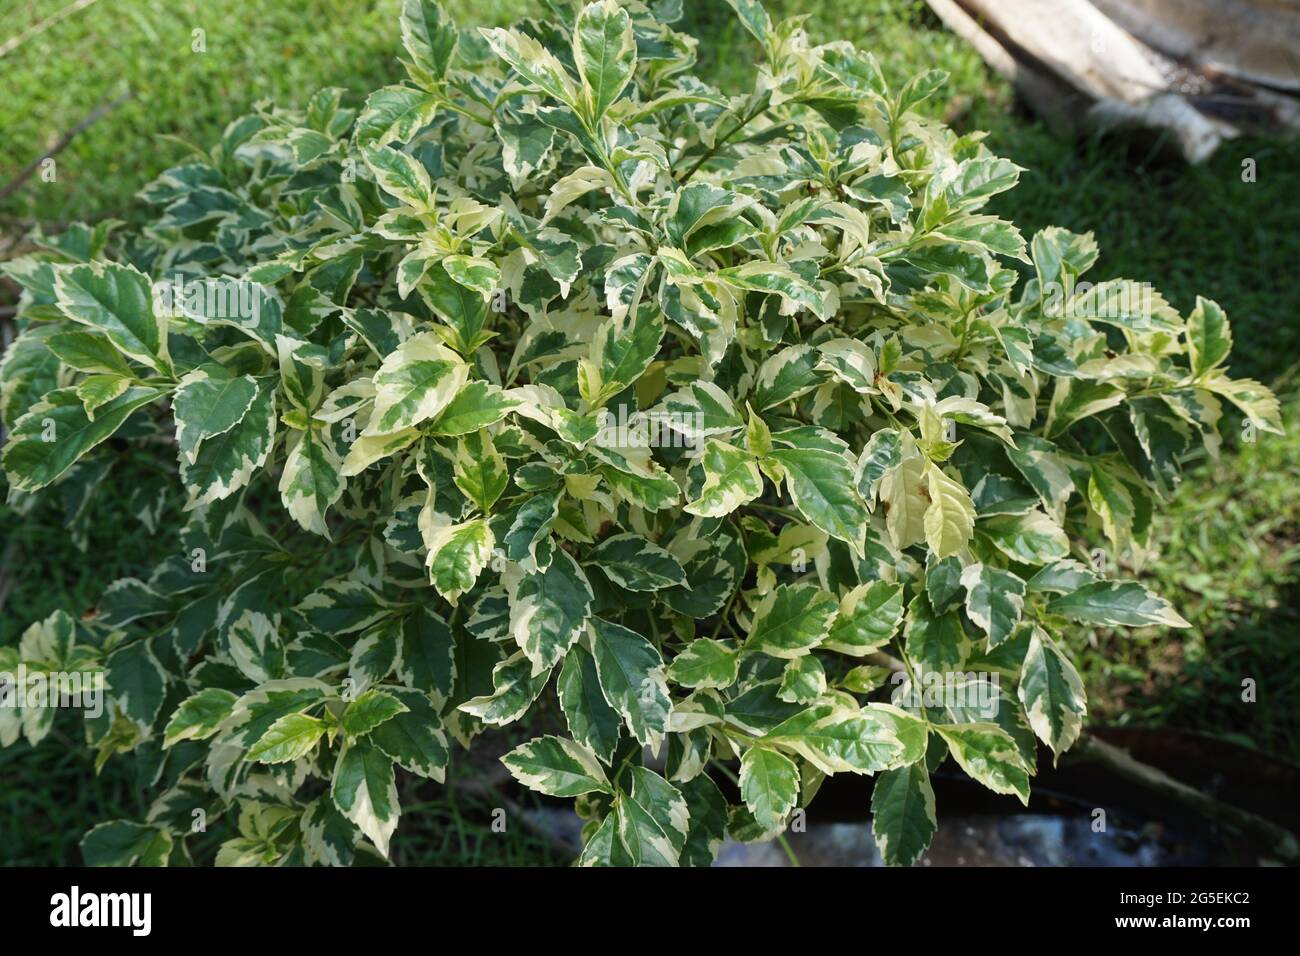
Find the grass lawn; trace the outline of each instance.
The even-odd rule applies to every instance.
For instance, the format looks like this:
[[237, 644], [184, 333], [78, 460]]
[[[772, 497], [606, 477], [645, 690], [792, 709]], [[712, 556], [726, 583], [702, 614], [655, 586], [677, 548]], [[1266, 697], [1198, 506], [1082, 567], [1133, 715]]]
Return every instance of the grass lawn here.
[[[1300, 186], [1293, 174], [1292, 144], [1243, 139], [1228, 144], [1204, 166], [1191, 168], [1148, 140], [1057, 137], [1017, 109], [1010, 89], [916, 0], [783, 0], [768, 6], [776, 14], [806, 13], [813, 40], [847, 39], [876, 52], [891, 79], [938, 66], [952, 73], [948, 93], [929, 106], [961, 130], [988, 129], [990, 148], [1027, 168], [1019, 188], [998, 198], [994, 211], [1017, 222], [1027, 235], [1049, 223], [1096, 233], [1103, 254], [1093, 279], [1122, 275], [1154, 283], [1180, 310], [1190, 310], [1197, 292], [1219, 301], [1232, 319], [1236, 341], [1232, 371], [1271, 381], [1286, 378], [1300, 342], [1300, 285], [1294, 281], [1300, 254]], [[395, 0], [100, 0], [19, 45], [0, 60], [6, 136], [0, 137], [0, 186], [104, 101], [129, 88], [133, 98], [85, 130], [58, 157], [56, 182], [32, 181], [0, 204], [0, 234], [17, 219], [56, 222], [106, 215], [130, 216], [133, 193], [184, 153], [165, 133], [204, 146], [258, 98], [298, 104], [320, 85], [343, 86], [358, 96], [400, 76]], [[1295, 694], [1300, 691], [1300, 656], [1294, 653], [1300, 522], [1300, 442], [1294, 434], [1247, 445], [1200, 467], [1160, 520], [1166, 556], [1149, 574], [1195, 625], [1188, 634], [1127, 637], [1079, 633], [1076, 644], [1094, 702], [1094, 719], [1188, 727], [1226, 736], [1296, 758], [1300, 753]], [[26, 624], [57, 607], [87, 608], [111, 579], [151, 568], [161, 545], [103, 494], [90, 521], [84, 554], [69, 545], [56, 513], [44, 508], [26, 519], [0, 504], [0, 556], [12, 589], [2, 603], [0, 642], [11, 642]], [[0, 775], [41, 785], [5, 788], [0, 798], [0, 862], [78, 862], [75, 843], [86, 824], [116, 816], [141, 817], [139, 788], [122, 760], [93, 780], [88, 755], [52, 743], [33, 754], [22, 745], [0, 752]], [[700, 58], [705, 76], [731, 93], [740, 90], [756, 52], [723, 0], [687, 0], [683, 28], [701, 37]], [[430, 824], [421, 859], [512, 861], [531, 858], [528, 847], [493, 843], [478, 816], [437, 800], [426, 808], [450, 829]], [[446, 2], [459, 23], [506, 24], [542, 8], [529, 0], [488, 3]], [[69, 0], [32, 0], [5, 18], [5, 34], [15, 36], [65, 7]], [[1258, 703], [1240, 703], [1241, 679], [1260, 681]], [[1240, 172], [1245, 157], [1256, 159], [1258, 182], [1242, 183]], [[1300, 403], [1292, 399], [1283, 418], [1289, 422]], [[199, 29], [206, 52], [193, 51]]]

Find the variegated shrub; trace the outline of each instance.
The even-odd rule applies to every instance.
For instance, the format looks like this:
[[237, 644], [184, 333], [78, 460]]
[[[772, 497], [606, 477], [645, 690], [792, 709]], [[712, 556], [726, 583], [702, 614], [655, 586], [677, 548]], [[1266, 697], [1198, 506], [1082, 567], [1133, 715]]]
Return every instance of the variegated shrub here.
[[[774, 24], [756, 0], [732, 0], [758, 54], [752, 92], [727, 97], [694, 76], [697, 40], [674, 30], [680, 0], [550, 4], [552, 20], [489, 30], [458, 29], [432, 1], [405, 0], [400, 27], [408, 80], [356, 100], [327, 88], [300, 111], [264, 106], [143, 191], [158, 216], [142, 233], [115, 240], [107, 226], [74, 228], [6, 269], [23, 286], [22, 333], [3, 360], [4, 470], [18, 502], [168, 446], [188, 499], [183, 527], [160, 530], [156, 572], [113, 584], [93, 614], [35, 623], [0, 670], [105, 670], [110, 706], [85, 729], [101, 761], [132, 752], [159, 793], [147, 820], [101, 824], [84, 841], [90, 861], [158, 863], [186, 857], [193, 810], [228, 814], [239, 834], [221, 847], [218, 863], [350, 863], [360, 849], [389, 852], [404, 773], [442, 781], [452, 754], [486, 728], [517, 724], [525, 742], [502, 759], [522, 785], [577, 802], [588, 864], [707, 864], [726, 833], [747, 841], [783, 831], [830, 773], [873, 775], [874, 832], [888, 862], [916, 861], [937, 827], [930, 773], [948, 759], [992, 790], [1027, 800], [1039, 740], [1057, 756], [1080, 736], [1086, 693], [1060, 637], [1070, 626], [1184, 625], [1168, 603], [1120, 573], [1147, 558], [1154, 512], [1196, 447], [1216, 449], [1221, 413], [1244, 414], [1248, 428], [1279, 430], [1277, 405], [1262, 385], [1226, 375], [1231, 333], [1222, 309], [1203, 298], [1185, 319], [1145, 284], [1079, 281], [1099, 254], [1090, 236], [1050, 227], [1026, 242], [1013, 224], [981, 211], [1021, 170], [915, 111], [944, 84], [938, 71], [889, 87], [873, 57], [843, 42], [815, 45], [795, 19]], [[49, 731], [48, 709], [0, 710], [4, 742]]]

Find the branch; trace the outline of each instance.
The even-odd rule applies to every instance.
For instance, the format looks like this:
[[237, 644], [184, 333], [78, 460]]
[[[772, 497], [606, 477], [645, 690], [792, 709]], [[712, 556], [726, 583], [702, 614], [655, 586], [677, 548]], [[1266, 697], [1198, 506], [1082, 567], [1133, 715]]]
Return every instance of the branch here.
[[29, 39], [47, 30], [69, 16], [97, 2], [97, 0], [74, 0], [74, 2], [63, 8], [14, 37], [0, 46], [0, 58], [4, 57]]
[[1128, 752], [1085, 732], [1071, 750], [1070, 756], [1096, 762], [1120, 777], [1188, 808], [1207, 818], [1221, 822], [1233, 830], [1253, 836], [1270, 845], [1278, 856], [1289, 862], [1300, 862], [1300, 843], [1292, 832], [1260, 816], [1217, 799], [1171, 777], [1159, 769], [1135, 760]]
[[91, 113], [65, 134], [48, 150], [29, 164], [15, 177], [0, 189], [0, 200], [5, 199], [19, 189], [40, 167], [42, 163], [61, 152], [77, 135], [102, 117], [133, 97], [133, 93], [129, 90], [110, 102], [102, 101]]

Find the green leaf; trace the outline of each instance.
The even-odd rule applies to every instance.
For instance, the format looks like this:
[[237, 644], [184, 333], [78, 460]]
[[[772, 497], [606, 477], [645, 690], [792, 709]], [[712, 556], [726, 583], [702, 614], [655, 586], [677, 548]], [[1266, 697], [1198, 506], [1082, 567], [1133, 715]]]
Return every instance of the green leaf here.
[[81, 380], [75, 387], [76, 394], [81, 400], [88, 417], [93, 419], [98, 408], [123, 394], [131, 384], [131, 378], [114, 375], [100, 374], [89, 376]]
[[236, 666], [248, 679], [260, 684], [284, 676], [285, 662], [285, 649], [278, 632], [280, 618], [278, 613], [274, 619], [259, 611], [246, 607], [242, 612], [234, 611], [227, 615], [226, 634], [227, 650]]
[[498, 28], [481, 29], [480, 33], [486, 38], [494, 53], [518, 73], [527, 84], [572, 107], [577, 105], [578, 99], [573, 82], [558, 59], [535, 39], [518, 31]]
[[811, 524], [833, 537], [848, 543], [860, 553], [863, 548], [869, 515], [863, 502], [856, 492], [852, 465], [836, 452], [810, 448], [773, 450], [768, 457], [784, 470], [788, 489], [795, 506]]
[[713, 383], [695, 382], [665, 398], [658, 407], [667, 425], [691, 441], [700, 441], [710, 436], [734, 432], [744, 427], [744, 423], [729, 396]]
[[231, 713], [238, 698], [231, 692], [222, 688], [212, 687], [199, 691], [181, 703], [168, 722], [164, 731], [164, 749], [184, 740], [202, 740], [211, 737]]
[[1166, 600], [1154, 594], [1136, 582], [1096, 581], [1055, 599], [1048, 606], [1049, 613], [1062, 615], [1078, 622], [1088, 624], [1135, 627], [1158, 625], [1173, 627], [1190, 627], [1189, 623], [1176, 612]]
[[1014, 187], [1018, 181], [1021, 168], [1008, 160], [996, 157], [977, 157], [964, 161], [933, 178], [928, 187], [922, 223], [927, 228], [935, 226], [961, 212], [980, 208], [993, 196]]
[[502, 165], [515, 182], [525, 181], [543, 165], [554, 144], [555, 130], [538, 120], [526, 117], [519, 122], [512, 122], [498, 115], [495, 127], [502, 144]]
[[259, 391], [257, 380], [249, 375], [231, 376], [224, 374], [215, 376], [202, 367], [184, 375], [171, 400], [176, 423], [176, 438], [181, 452], [190, 463], [194, 461], [200, 444], [206, 439], [229, 431], [241, 421], [251, 406]]
[[428, 172], [412, 155], [386, 146], [369, 147], [362, 152], [365, 161], [380, 188], [400, 202], [419, 212], [431, 209], [434, 201], [433, 191]]
[[377, 90], [369, 95], [355, 124], [354, 135], [357, 145], [362, 148], [381, 147], [391, 142], [405, 143], [413, 139], [417, 132], [432, 121], [437, 109], [437, 99], [429, 93], [403, 86], [391, 86]]
[[1122, 389], [1109, 383], [1091, 382], [1061, 377], [1057, 382], [1049, 410], [1047, 425], [1047, 434], [1054, 437], [1060, 435], [1071, 425], [1085, 418], [1094, 416], [1121, 403], [1126, 396]]
[[794, 751], [827, 775], [839, 772], [872, 773], [915, 762], [924, 755], [926, 742], [926, 724], [890, 705], [872, 704], [859, 710], [837, 707], [830, 704], [817, 704], [790, 718], [768, 732], [762, 740]]
[[680, 792], [656, 774], [642, 767], [635, 766], [628, 768], [632, 783], [631, 793], [620, 793], [616, 799], [618, 836], [633, 866], [673, 866], [678, 864], [687, 836], [689, 824], [689, 812]]
[[818, 344], [820, 359], [816, 368], [821, 371], [828, 371], [837, 379], [860, 394], [865, 395], [879, 393], [875, 381], [877, 365], [874, 351], [867, 345], [855, 339], [838, 338]]
[[127, 821], [118, 820], [100, 824], [91, 829], [79, 843], [85, 864], [92, 867], [123, 867], [135, 865], [154, 866], [166, 865], [172, 849], [173, 839], [170, 833], [156, 827]]
[[687, 805], [689, 818], [689, 830], [681, 855], [681, 863], [691, 866], [712, 866], [726, 833], [727, 815], [727, 802], [714, 782], [705, 774], [701, 773], [679, 787], [680, 791]]
[[413, 63], [421, 74], [437, 82], [444, 78], [455, 53], [458, 41], [458, 32], [439, 4], [430, 0], [404, 0], [400, 17], [402, 42]]
[[794, 761], [779, 752], [759, 746], [751, 746], [743, 755], [740, 766], [740, 786], [743, 799], [759, 825], [767, 832], [784, 830], [787, 817], [796, 804], [799, 790], [799, 771]]
[[936, 615], [946, 613], [961, 604], [963, 587], [961, 581], [963, 569], [962, 562], [956, 557], [951, 556], [941, 560], [930, 559], [926, 565], [924, 588]]
[[467, 434], [457, 442], [455, 456], [453, 460], [453, 482], [484, 514], [488, 514], [507, 486], [509, 479], [505, 460], [486, 431]]
[[374, 591], [359, 580], [351, 577], [329, 581], [302, 600], [297, 608], [314, 630], [327, 634], [336, 635], [362, 630], [374, 624], [391, 613], [390, 605]]
[[685, 506], [686, 512], [703, 517], [723, 517], [762, 494], [762, 476], [753, 457], [745, 451], [715, 439], [706, 442], [700, 461], [705, 477], [697, 498]]
[[420, 295], [432, 311], [445, 323], [450, 334], [448, 344], [463, 356], [469, 357], [495, 333], [485, 330], [488, 316], [488, 305], [483, 296], [451, 277], [443, 263], [436, 263], [429, 270], [419, 288]]
[[303, 840], [303, 849], [307, 860], [312, 864], [339, 866], [351, 866], [355, 858], [355, 829], [337, 809], [328, 795], [323, 795], [310, 802], [303, 812], [300, 823]]
[[1036, 511], [1021, 515], [1002, 515], [980, 520], [976, 528], [985, 534], [995, 547], [1013, 561], [1027, 564], [1040, 565], [1067, 556], [1069, 552], [1069, 542], [1060, 526], [1042, 512]]
[[442, 783], [450, 755], [442, 720], [426, 695], [418, 691], [389, 689], [384, 692], [396, 698], [403, 709], [371, 730], [368, 737], [386, 756], [409, 772]]
[[919, 591], [908, 607], [908, 617], [904, 632], [907, 656], [928, 671], [946, 672], [959, 669], [964, 662], [967, 650], [967, 643], [957, 611], [936, 614], [927, 595]]
[[1187, 320], [1186, 335], [1192, 374], [1198, 376], [1218, 366], [1228, 357], [1232, 347], [1232, 335], [1226, 314], [1214, 301], [1198, 296], [1195, 308]]
[[769, 16], [760, 0], [726, 0], [736, 13], [742, 24], [760, 43], [766, 45], [769, 36], [772, 32], [772, 26]]
[[929, 846], [937, 829], [934, 794], [925, 762], [918, 762], [908, 766], [883, 772], [876, 777], [872, 795], [872, 832], [885, 863], [892, 866], [912, 866]]
[[794, 346], [776, 353], [765, 360], [758, 370], [751, 404], [756, 411], [766, 411], [788, 402], [810, 391], [823, 381], [824, 377], [818, 370], [820, 356], [817, 351], [807, 346]]
[[1088, 489], [1088, 503], [1101, 519], [1104, 532], [1118, 555], [1124, 554], [1132, 546], [1134, 524], [1137, 512], [1132, 493], [1122, 479], [1100, 461], [1094, 461], [1090, 470]]
[[907, 82], [899, 94], [894, 115], [900, 117], [935, 93], [947, 82], [949, 74], [944, 70], [932, 69], [913, 77]]
[[903, 589], [901, 585], [883, 581], [873, 581], [855, 587], [841, 599], [838, 613], [822, 646], [829, 650], [860, 657], [888, 643], [896, 631], [903, 616]]
[[229, 739], [223, 734], [222, 741], [228, 739], [238, 747], [250, 747], [280, 718], [288, 714], [300, 713], [326, 698], [329, 688], [320, 681], [304, 678], [291, 678], [267, 683], [247, 693], [237, 702], [226, 727], [230, 734]]
[[87, 415], [81, 400], [72, 389], [61, 389], [49, 393], [16, 422], [0, 459], [11, 486], [20, 491], [31, 492], [47, 486], [61, 477], [85, 454], [115, 433], [135, 410], [161, 397], [164, 393], [156, 389], [141, 386], [131, 388], [98, 408], [93, 422]]
[[104, 333], [121, 353], [160, 372], [169, 373], [171, 368], [168, 350], [166, 317], [154, 314], [152, 286], [148, 277], [131, 266], [99, 261], [85, 264], [58, 266], [54, 268], [54, 292], [59, 311], [71, 319]]
[[226, 498], [248, 485], [266, 462], [273, 446], [277, 423], [275, 399], [277, 379], [272, 375], [258, 380], [258, 393], [238, 423], [228, 431], [205, 439], [191, 462], [182, 456], [180, 463], [180, 474], [190, 498], [190, 507], [196, 507]]
[[672, 554], [638, 534], [618, 534], [606, 539], [588, 553], [587, 561], [599, 567], [613, 582], [630, 591], [657, 591], [665, 588], [687, 584], [685, 573], [680, 563]]
[[342, 497], [345, 483], [341, 473], [343, 462], [328, 435], [311, 430], [291, 432], [289, 449], [278, 486], [282, 502], [290, 515], [303, 529], [330, 538], [329, 532], [324, 513]]
[[324, 721], [302, 714], [290, 714], [278, 719], [249, 750], [246, 759], [252, 762], [271, 764], [291, 762], [306, 756], [312, 752], [326, 729]]
[[590, 105], [589, 115], [593, 122], [599, 119], [622, 92], [632, 77], [636, 66], [637, 48], [629, 15], [612, 0], [601, 0], [584, 7], [578, 16], [573, 36], [573, 57]]
[[1016, 795], [1027, 806], [1029, 798], [1031, 767], [1027, 766], [1015, 742], [1006, 731], [994, 724], [977, 722], [964, 724], [942, 724], [933, 726], [947, 744], [955, 760], [968, 775], [996, 793]]
[[1021, 671], [1018, 694], [1034, 733], [1051, 748], [1056, 759], [1078, 739], [1086, 712], [1087, 698], [1081, 678], [1070, 661], [1040, 627], [1034, 627]]
[[1012, 572], [974, 563], [963, 570], [960, 581], [967, 593], [965, 603], [967, 616], [987, 634], [989, 648], [996, 647], [1009, 637], [1020, 620], [1024, 604], [1025, 582]]
[[393, 616], [386, 616], [364, 633], [361, 639], [352, 645], [348, 673], [355, 690], [362, 690], [374, 684], [385, 681], [396, 667], [400, 653], [401, 620]]
[[754, 611], [754, 621], [744, 647], [748, 651], [755, 651], [781, 658], [793, 658], [806, 653], [822, 642], [828, 634], [830, 624], [838, 609], [838, 603], [832, 595], [813, 585], [784, 585], [777, 588], [763, 599]]
[[106, 658], [105, 677], [109, 693], [124, 715], [142, 727], [152, 726], [165, 699], [167, 676], [145, 640], [136, 640], [113, 652]]
[[532, 661], [521, 651], [498, 663], [493, 670], [492, 679], [494, 688], [492, 694], [473, 698], [460, 705], [459, 709], [491, 725], [503, 725], [511, 723], [523, 716], [545, 687], [551, 672], [544, 669], [541, 673], [534, 673]]
[[573, 738], [588, 748], [607, 764], [612, 762], [620, 737], [621, 720], [619, 714], [603, 696], [594, 659], [591, 653], [579, 644], [571, 648], [565, 658], [557, 683], [557, 695]]
[[83, 331], [51, 333], [43, 342], [59, 360], [72, 368], [91, 373], [103, 373], [127, 376], [132, 374], [127, 362], [113, 345], [106, 335]]
[[429, 696], [445, 699], [451, 695], [456, 674], [455, 639], [448, 624], [443, 618], [425, 605], [415, 609], [402, 623], [401, 648], [397, 672], [401, 680], [409, 687]]
[[534, 674], [548, 671], [561, 660], [581, 634], [589, 616], [594, 595], [589, 582], [578, 564], [566, 551], [558, 550], [550, 566], [545, 570], [505, 578], [510, 606], [510, 633], [533, 665]]
[[519, 746], [502, 757], [502, 762], [517, 781], [528, 788], [553, 797], [573, 797], [592, 792], [611, 792], [611, 787], [595, 756], [589, 749], [574, 741], [547, 734]]
[[[476, 518], [462, 523], [445, 525], [429, 528], [423, 540], [428, 551], [427, 563], [431, 582], [441, 595], [454, 605], [462, 595], [473, 588], [481, 573], [491, 561], [495, 542], [489, 522], [484, 518]], [[421, 531], [426, 531], [422, 522]]]
[[505, 554], [510, 560], [532, 569], [542, 568], [548, 564], [553, 551], [553, 541], [550, 535], [552, 525], [559, 515], [559, 507], [564, 495], [564, 488], [536, 494], [527, 499], [519, 508], [509, 529], [504, 536]]
[[827, 689], [827, 681], [824, 666], [813, 653], [789, 660], [783, 673], [778, 697], [785, 702], [808, 704], [824, 696]]
[[593, 338], [589, 358], [579, 364], [579, 384], [583, 397], [593, 408], [600, 406], [638, 380], [656, 356], [665, 331], [662, 313], [647, 303], [620, 318], [612, 317], [602, 324]]
[[501, 279], [500, 271], [490, 260], [462, 255], [450, 255], [442, 260], [442, 266], [450, 277], [459, 284], [476, 292], [485, 298], [489, 297], [498, 289]]
[[1165, 300], [1147, 284], [1125, 279], [1113, 279], [1092, 286], [1072, 296], [1064, 306], [1064, 314], [1072, 318], [1083, 319], [1115, 325], [1137, 332], [1167, 331], [1177, 333], [1183, 326], [1177, 312]]
[[383, 691], [371, 688], [365, 691], [347, 705], [340, 716], [340, 722], [345, 732], [350, 736], [357, 737], [367, 734], [386, 721], [406, 711], [406, 707], [394, 696]]
[[420, 432], [415, 428], [407, 428], [388, 434], [358, 436], [352, 443], [345, 458], [341, 472], [344, 477], [351, 477], [362, 473], [372, 464], [408, 447], [420, 438]]
[[968, 492], [960, 482], [950, 477], [934, 463], [930, 463], [927, 472], [927, 485], [931, 501], [925, 513], [924, 524], [927, 544], [932, 552], [941, 559], [962, 552], [972, 537], [975, 519], [975, 509]]
[[642, 636], [627, 628], [594, 616], [590, 624], [591, 643], [601, 689], [607, 701], [621, 716], [634, 737], [643, 744], [656, 751], [667, 729], [671, 703], [664, 674], [664, 661], [658, 650]]
[[617, 805], [614, 810], [608, 813], [587, 839], [584, 849], [577, 862], [578, 867], [629, 867], [635, 865], [633, 861], [628, 855], [618, 834], [619, 822], [619, 815]]
[[484, 381], [474, 381], [469, 383], [455, 396], [438, 417], [430, 428], [430, 434], [445, 436], [457, 436], [477, 432], [501, 420], [522, 404], [521, 400], [511, 397], [500, 387]]
[[1031, 253], [1040, 289], [1045, 289], [1054, 284], [1067, 284], [1064, 280], [1072, 280], [1084, 273], [1095, 263], [1098, 256], [1098, 248], [1092, 233], [1076, 234], [1060, 227], [1053, 227], [1042, 229], [1034, 235], [1031, 241]]
[[1006, 448], [1006, 453], [1011, 462], [1040, 497], [1048, 513], [1059, 517], [1063, 516], [1066, 503], [1075, 489], [1067, 464], [1054, 452], [1055, 446], [1041, 439], [1030, 441], [1020, 435], [1019, 448]]
[[738, 677], [739, 663], [738, 653], [732, 648], [714, 639], [703, 638], [692, 641], [676, 654], [667, 673], [668, 678], [681, 686], [693, 688], [710, 688], [723, 689], [733, 684]]
[[385, 358], [374, 379], [376, 390], [375, 402], [370, 421], [363, 434], [368, 435], [393, 433], [436, 417], [445, 409], [465, 385], [469, 368], [457, 355], [441, 343], [435, 332], [424, 332], [411, 337]]
[[1267, 387], [1251, 379], [1230, 379], [1220, 370], [1214, 370], [1201, 381], [1203, 387], [1227, 399], [1239, 409], [1257, 429], [1280, 435], [1284, 434], [1278, 401], [1274, 395]]
[[390, 837], [396, 828], [400, 813], [392, 760], [369, 741], [363, 738], [345, 744], [334, 770], [331, 793], [339, 810], [362, 831], [387, 858]]

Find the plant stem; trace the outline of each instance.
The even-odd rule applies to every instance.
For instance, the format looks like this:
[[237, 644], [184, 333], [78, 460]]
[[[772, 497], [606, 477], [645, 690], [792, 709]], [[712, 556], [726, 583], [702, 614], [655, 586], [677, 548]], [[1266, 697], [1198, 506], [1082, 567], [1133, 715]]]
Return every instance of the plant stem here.
[[785, 834], [781, 833], [776, 837], [790, 862], [792, 867], [796, 868], [800, 868], [801, 864], [797, 856], [794, 852]]
[[706, 150], [690, 168], [679, 182], [684, 183], [689, 181], [702, 165], [710, 159], [738, 133], [764, 111], [766, 107], [762, 107], [751, 112], [724, 136], [715, 140], [713, 146]]

